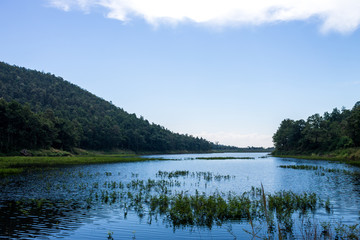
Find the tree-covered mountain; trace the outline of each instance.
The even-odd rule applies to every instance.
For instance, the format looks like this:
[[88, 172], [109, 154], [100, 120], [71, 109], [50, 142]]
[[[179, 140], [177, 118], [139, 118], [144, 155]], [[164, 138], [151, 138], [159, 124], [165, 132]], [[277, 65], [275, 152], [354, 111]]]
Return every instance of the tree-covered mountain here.
[[68, 150], [77, 147], [96, 150], [119, 149], [126, 149], [136, 151], [152, 151], [156, 152], [183, 151], [210, 151], [214, 144], [204, 139], [191, 136], [174, 133], [157, 124], [150, 123], [141, 117], [128, 113], [122, 109], [69, 82], [50, 74], [15, 66], [0, 62], [0, 152], [14, 151], [23, 148], [39, 148], [54, 147]]
[[276, 133], [274, 134], [273, 139], [276, 154], [298, 154], [319, 153], [354, 147], [360, 147], [360, 102], [357, 102], [354, 107], [350, 110], [344, 108], [340, 111], [336, 107], [331, 113], [325, 112], [323, 116], [315, 114], [307, 118], [307, 120], [296, 120], [286, 119], [282, 121]]

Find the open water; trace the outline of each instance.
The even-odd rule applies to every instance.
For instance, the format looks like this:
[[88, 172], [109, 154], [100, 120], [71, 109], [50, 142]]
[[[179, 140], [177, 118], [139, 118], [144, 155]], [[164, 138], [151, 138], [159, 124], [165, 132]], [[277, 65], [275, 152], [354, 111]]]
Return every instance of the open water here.
[[[260, 188], [262, 183], [266, 193], [275, 193], [283, 190], [298, 193], [316, 193], [319, 199], [330, 201], [331, 211], [326, 211], [322, 208], [308, 214], [307, 218], [316, 223], [326, 222], [347, 224], [351, 225], [360, 223], [360, 169], [343, 164], [325, 161], [317, 161], [269, 157], [266, 153], [218, 153], [214, 154], [190, 154], [145, 156], [166, 159], [142, 162], [88, 165], [72, 166], [33, 172], [0, 179], [0, 239], [58, 239], [195, 239], [251, 239], [251, 235], [245, 231], [252, 231], [247, 221], [231, 221], [209, 227], [199, 226], [186, 226], [174, 227], [165, 215], [150, 216], [145, 202], [142, 209], [130, 206], [126, 199], [135, 198], [137, 187], [133, 184], [140, 181], [167, 181], [166, 186], [170, 193], [181, 192], [191, 195], [198, 193], [230, 193], [240, 195], [254, 188]], [[303, 170], [279, 167], [282, 165], [305, 165], [318, 167], [317, 170]], [[177, 171], [187, 174], [171, 177], [167, 174]], [[292, 238], [299, 238], [301, 226], [295, 226], [297, 232]], [[197, 159], [219, 157], [231, 159]], [[234, 158], [251, 158], [249, 159], [232, 159]], [[156, 189], [151, 194], [157, 194]]]

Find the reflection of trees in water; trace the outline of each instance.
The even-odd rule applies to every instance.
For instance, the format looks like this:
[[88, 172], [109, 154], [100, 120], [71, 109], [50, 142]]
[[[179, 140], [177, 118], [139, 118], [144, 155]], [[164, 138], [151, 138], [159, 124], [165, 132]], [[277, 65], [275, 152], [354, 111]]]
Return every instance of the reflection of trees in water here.
[[77, 204], [71, 201], [63, 202], [53, 202], [42, 199], [35, 200], [30, 198], [29, 200], [19, 201], [9, 201], [1, 202], [0, 209], [1, 214], [0, 217], [0, 238], [30, 238], [42, 236], [48, 236], [57, 234], [64, 230], [74, 230], [79, 228], [84, 219], [89, 217], [89, 214], [84, 214], [84, 209]]
[[360, 173], [357, 174], [354, 174], [352, 177], [352, 181], [353, 191], [359, 194], [360, 197]]
[[[119, 181], [120, 173], [114, 174], [110, 172], [101, 173], [93, 173], [77, 171], [69, 172], [61, 170], [38, 175], [33, 182], [20, 177], [3, 182], [4, 189], [1, 193], [0, 212], [0, 237], [9, 237], [13, 238], [57, 236], [74, 232], [85, 222], [95, 215], [100, 214], [104, 217], [103, 212], [106, 208], [113, 210], [117, 209], [123, 213], [125, 219], [128, 212], [132, 215], [136, 213], [140, 219], [146, 218], [148, 223], [160, 221], [164, 226], [171, 226], [175, 229], [208, 228], [231, 223], [259, 227], [264, 230], [262, 234], [281, 232], [288, 237], [299, 231], [294, 224], [297, 214], [301, 215], [303, 220], [308, 216], [314, 216], [316, 210], [327, 209], [325, 199], [320, 200], [316, 194], [304, 193], [294, 193], [290, 191], [283, 191], [265, 194], [263, 189], [253, 187], [250, 191], [240, 193], [212, 191], [206, 188], [213, 183], [225, 182], [232, 183], [236, 176], [216, 174], [209, 172], [191, 172], [187, 170], [165, 171], [158, 171], [155, 175], [155, 179], [140, 180], [138, 174], [131, 173], [131, 177], [126, 177]], [[360, 180], [359, 175], [346, 175], [354, 184], [355, 191], [360, 192]], [[313, 175], [318, 178], [323, 179], [340, 175], [340, 172], [328, 172], [324, 175]], [[337, 186], [345, 181], [340, 178], [335, 178], [328, 184]], [[26, 200], [21, 200], [20, 195], [27, 196]], [[197, 191], [202, 188], [205, 193]], [[191, 187], [195, 192], [188, 191]], [[300, 226], [306, 226], [301, 221]], [[348, 186], [347, 191], [351, 191]]]

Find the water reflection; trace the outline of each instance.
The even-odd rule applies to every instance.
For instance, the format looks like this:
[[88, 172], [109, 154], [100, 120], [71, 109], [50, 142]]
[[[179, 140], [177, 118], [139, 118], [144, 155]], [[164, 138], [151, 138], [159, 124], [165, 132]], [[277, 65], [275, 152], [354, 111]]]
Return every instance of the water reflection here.
[[[234, 235], [241, 239], [252, 238], [244, 229], [252, 230], [247, 221], [226, 221], [220, 226], [212, 225], [211, 230], [202, 227], [179, 225], [174, 232], [173, 223], [167, 219], [167, 215], [149, 215], [148, 205], [152, 195], [161, 193], [166, 190], [169, 196], [182, 192], [191, 195], [205, 192], [207, 196], [218, 192], [223, 193], [225, 198], [227, 193], [240, 194], [249, 191], [251, 187], [260, 188], [262, 182], [266, 193], [271, 194], [284, 190], [300, 194], [304, 192], [315, 193], [323, 200], [330, 200], [332, 211], [330, 215], [323, 209], [316, 211], [316, 217], [325, 220], [341, 220], [345, 223], [354, 224], [359, 222], [360, 198], [360, 174], [351, 174], [359, 169], [340, 164], [330, 163], [323, 161], [312, 161], [266, 157], [264, 153], [223, 153], [221, 154], [202, 154], [164, 155], [163, 158], [174, 160], [130, 163], [75, 166], [30, 173], [1, 179], [0, 208], [1, 212], [0, 223], [1, 238], [5, 237], [16, 238], [30, 238], [38, 236], [50, 238], [57, 237], [91, 239], [106, 238], [108, 231], [113, 232], [115, 236], [124, 236], [128, 239], [135, 237], [137, 239], [155, 237], [165, 239], [197, 238], [233, 239]], [[301, 165], [320, 166], [327, 169], [341, 169], [349, 172], [331, 172], [280, 168], [281, 165]], [[149, 196], [139, 194], [139, 188], [145, 188], [150, 184], [155, 185], [149, 192]], [[130, 202], [140, 198], [139, 202], [144, 201], [142, 206], [129, 206]], [[179, 172], [178, 177], [169, 177], [169, 173]], [[232, 159], [215, 159], [228, 157]], [[212, 159], [198, 159], [199, 157]]]
[[63, 231], [74, 231], [79, 227], [87, 216], [84, 212], [83, 208], [74, 202], [52, 202], [42, 199], [37, 200], [31, 199], [21, 201], [5, 201], [1, 202], [0, 231], [1, 233], [0, 238], [8, 237], [15, 238], [31, 238], [39, 236], [51, 236], [58, 235]]

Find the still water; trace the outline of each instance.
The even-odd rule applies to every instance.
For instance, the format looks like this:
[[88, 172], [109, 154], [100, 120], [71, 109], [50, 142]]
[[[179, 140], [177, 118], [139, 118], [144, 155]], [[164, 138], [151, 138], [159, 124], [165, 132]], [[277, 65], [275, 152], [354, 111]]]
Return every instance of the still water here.
[[[190, 195], [200, 193], [211, 194], [215, 193], [240, 195], [254, 188], [260, 188], [262, 184], [266, 193], [272, 194], [283, 190], [298, 193], [316, 193], [319, 199], [330, 201], [331, 211], [320, 209], [311, 213], [308, 217], [319, 222], [334, 222], [348, 224], [360, 224], [360, 169], [348, 165], [330, 162], [279, 158], [269, 156], [265, 153], [218, 153], [216, 154], [190, 154], [145, 156], [166, 159], [142, 162], [73, 166], [35, 172], [0, 179], [1, 192], [0, 197], [0, 239], [30, 239], [34, 238], [45, 239], [168, 239], [251, 239], [250, 233], [245, 232], [251, 230], [249, 223], [242, 221], [228, 221], [218, 225], [214, 224], [211, 228], [202, 226], [182, 226], [176, 227], [163, 215], [149, 216], [148, 208], [130, 206], [126, 199], [136, 199], [138, 187], [135, 183], [151, 181], [164, 184], [169, 194], [183, 192]], [[279, 167], [285, 165], [304, 165], [320, 168], [317, 170], [303, 170]], [[184, 174], [172, 177], [168, 175], [177, 171]], [[156, 194], [161, 190], [154, 188], [151, 193]]]

